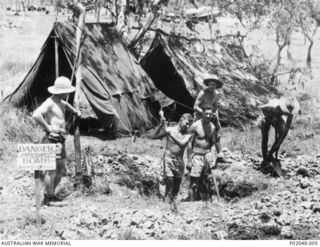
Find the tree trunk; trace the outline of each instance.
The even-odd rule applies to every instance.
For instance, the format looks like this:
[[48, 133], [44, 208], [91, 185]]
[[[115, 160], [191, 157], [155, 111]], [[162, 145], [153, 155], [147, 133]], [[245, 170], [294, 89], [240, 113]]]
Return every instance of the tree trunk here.
[[102, 5], [101, 0], [97, 0], [95, 4], [96, 5], [95, 8], [96, 20], [99, 24], [100, 20], [101, 6]]
[[122, 36], [126, 30], [127, 20], [126, 11], [128, 6], [127, 5], [127, 0], [120, 0], [121, 4], [120, 3], [120, 8], [118, 16], [117, 26], [116, 27], [118, 31]]
[[115, 14], [113, 15], [112, 16], [112, 21], [116, 24], [118, 23], [118, 19], [117, 15], [118, 17], [117, 10], [117, 0], [113, 0], [113, 4], [112, 7], [113, 5], [113, 10], [111, 11]]
[[277, 60], [276, 65], [274, 71], [275, 74], [277, 72], [280, 65], [281, 59], [281, 53], [284, 48], [286, 45], [287, 44], [281, 44], [283, 45], [278, 45], [278, 49], [276, 58], [276, 62]]
[[313, 45], [314, 41], [313, 43], [313, 40], [310, 40], [309, 39], [310, 43], [308, 47], [307, 57], [306, 60], [307, 66], [310, 70], [311, 68], [311, 52]]
[[160, 6], [164, 1], [165, 0], [159, 0], [150, 8], [152, 8], [152, 12], [149, 14], [147, 22], [144, 27], [143, 26], [130, 42], [128, 46], [132, 53], [133, 52], [135, 56], [137, 56], [139, 55], [135, 53], [134, 49], [137, 44], [138, 44], [139, 40], [143, 38], [145, 34], [149, 29], [154, 22], [158, 17], [159, 15], [158, 10]]
[[[143, 26], [130, 42], [128, 46], [128, 47], [131, 51], [135, 53], [134, 50], [135, 47], [138, 43], [141, 38], [143, 38], [143, 37], [148, 30], [157, 18], [159, 14], [158, 13], [156, 14], [151, 12], [148, 16], [148, 19], [144, 27]], [[139, 55], [137, 54], [136, 54], [134, 55]]]
[[291, 46], [291, 44], [288, 44], [287, 47], [287, 57], [290, 62], [292, 61]]

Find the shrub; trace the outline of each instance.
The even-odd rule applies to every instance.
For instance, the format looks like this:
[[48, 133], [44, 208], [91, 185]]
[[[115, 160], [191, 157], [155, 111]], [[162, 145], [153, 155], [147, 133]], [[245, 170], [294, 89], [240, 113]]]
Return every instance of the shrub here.
[[2, 116], [0, 120], [0, 140], [2, 143], [7, 142], [38, 142], [43, 134], [40, 128], [30, 116], [28, 115], [26, 110], [22, 110], [18, 109], [7, 103], [0, 103], [0, 116]]

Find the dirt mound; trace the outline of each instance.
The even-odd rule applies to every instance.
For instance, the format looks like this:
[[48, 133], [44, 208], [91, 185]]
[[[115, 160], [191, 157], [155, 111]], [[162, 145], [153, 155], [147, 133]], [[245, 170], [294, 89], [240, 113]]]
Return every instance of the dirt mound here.
[[[115, 183], [133, 190], [137, 190], [141, 194], [148, 196], [153, 195], [160, 195], [159, 188], [159, 181], [160, 169], [157, 169], [156, 163], [161, 161], [147, 156], [142, 157], [134, 155], [129, 155], [125, 152], [117, 152], [104, 148], [98, 152], [94, 152], [88, 147], [87, 147], [83, 157], [83, 169], [86, 175], [84, 177], [87, 181], [87, 186], [90, 187], [100, 185], [100, 187], [109, 183]], [[74, 173], [72, 168], [68, 174], [72, 177]], [[105, 189], [101, 190], [105, 193]]]

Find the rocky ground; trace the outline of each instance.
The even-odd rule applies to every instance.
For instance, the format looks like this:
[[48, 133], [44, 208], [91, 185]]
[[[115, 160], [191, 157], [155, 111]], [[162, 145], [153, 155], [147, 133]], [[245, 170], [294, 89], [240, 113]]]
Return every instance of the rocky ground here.
[[[265, 174], [258, 169], [260, 158], [224, 150], [228, 162], [219, 165], [215, 173], [219, 186], [221, 201], [214, 195], [212, 202], [179, 202], [187, 196], [188, 176], [184, 179], [177, 203], [172, 206], [162, 201], [163, 186], [158, 183], [161, 159], [155, 154], [129, 154], [121, 150], [116, 150], [104, 147], [103, 149], [94, 151], [86, 149], [83, 167], [88, 167], [93, 179], [86, 182], [92, 187], [74, 191], [73, 186], [73, 156], [68, 157], [69, 169], [59, 189], [59, 194], [65, 197], [66, 206], [58, 207], [41, 207], [42, 226], [37, 228], [35, 222], [34, 193], [33, 173], [9, 171], [10, 176], [2, 180], [0, 188], [0, 239], [7, 239], [320, 239], [320, 172], [318, 168], [319, 158], [306, 156], [289, 157], [289, 155], [281, 156], [282, 166], [285, 176], [281, 178], [275, 177], [275, 174]], [[161, 143], [157, 143], [159, 150], [161, 150]]]

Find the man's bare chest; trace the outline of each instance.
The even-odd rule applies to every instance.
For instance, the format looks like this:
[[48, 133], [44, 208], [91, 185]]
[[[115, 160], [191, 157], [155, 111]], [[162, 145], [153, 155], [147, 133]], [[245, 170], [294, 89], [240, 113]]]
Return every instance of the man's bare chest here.
[[59, 118], [60, 119], [64, 119], [65, 115], [65, 107], [61, 104], [53, 104], [49, 109], [48, 114], [47, 112], [48, 117], [52, 118], [53, 117]]
[[212, 106], [217, 100], [217, 98], [215, 94], [211, 92], [212, 93], [204, 93], [204, 94], [200, 103], [203, 106]]

